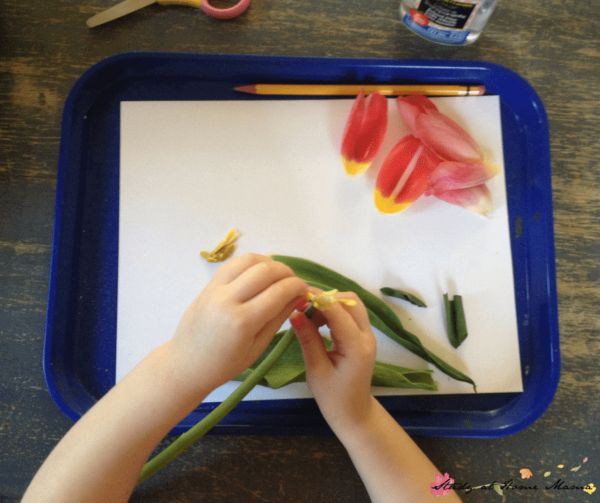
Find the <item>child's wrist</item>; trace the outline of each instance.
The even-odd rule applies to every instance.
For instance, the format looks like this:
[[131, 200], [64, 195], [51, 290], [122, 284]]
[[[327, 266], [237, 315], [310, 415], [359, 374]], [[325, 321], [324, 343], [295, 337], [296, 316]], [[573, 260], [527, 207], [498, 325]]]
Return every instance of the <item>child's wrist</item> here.
[[354, 417], [340, 417], [338, 421], [334, 421], [330, 426], [338, 438], [345, 446], [364, 436], [366, 432], [373, 428], [377, 411], [378, 401], [371, 395], [361, 414]]
[[361, 449], [366, 445], [371, 444], [375, 436], [380, 433], [382, 421], [382, 417], [387, 414], [384, 408], [375, 397], [371, 396], [369, 404], [362, 416], [337, 427], [333, 430], [340, 441], [348, 451]]
[[[215, 388], [206, 382], [202, 383], [194, 382], [183, 370], [184, 368], [171, 341], [168, 341], [155, 350], [154, 357], [158, 365], [157, 372], [159, 372], [162, 382], [161, 390], [165, 394], [170, 396], [165, 398], [170, 402], [176, 401], [175, 405], [186, 406], [192, 410]], [[202, 365], [199, 361], [197, 365]]]

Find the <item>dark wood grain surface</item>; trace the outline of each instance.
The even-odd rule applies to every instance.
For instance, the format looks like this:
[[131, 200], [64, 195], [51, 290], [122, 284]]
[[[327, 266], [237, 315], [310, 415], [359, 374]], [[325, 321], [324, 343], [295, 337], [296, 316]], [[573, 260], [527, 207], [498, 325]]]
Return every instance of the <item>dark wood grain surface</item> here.
[[[111, 0], [70, 1], [0, 0], [0, 502], [17, 501], [38, 466], [71, 424], [51, 401], [43, 380], [41, 362], [61, 113], [67, 92], [83, 71], [95, 62], [114, 53], [136, 50], [289, 55], [486, 60], [506, 65], [529, 80], [544, 101], [550, 119], [562, 364], [561, 382], [555, 399], [544, 416], [524, 432], [496, 440], [422, 439], [418, 442], [440, 468], [473, 485], [514, 478], [519, 481], [519, 468], [528, 467], [536, 474], [531, 481], [543, 484], [543, 471], [552, 471], [552, 480], [562, 473], [569, 485], [600, 484], [600, 402], [600, 165], [599, 143], [600, 133], [600, 3], [571, 0], [501, 2], [481, 40], [468, 48], [437, 47], [409, 33], [398, 21], [398, 0], [324, 0], [320, 1], [256, 0], [244, 17], [230, 23], [219, 23], [189, 9], [152, 7], [91, 32], [85, 25], [85, 19], [111, 4]], [[133, 501], [184, 502], [356, 502], [369, 501], [364, 488], [339, 442], [329, 437], [208, 436], [179, 462], [144, 485]], [[507, 501], [590, 501], [600, 499], [600, 490], [590, 497], [581, 491], [512, 491], [508, 491]], [[466, 501], [502, 501], [498, 494], [478, 492], [463, 496]], [[569, 472], [585, 455], [590, 459], [578, 472]]]

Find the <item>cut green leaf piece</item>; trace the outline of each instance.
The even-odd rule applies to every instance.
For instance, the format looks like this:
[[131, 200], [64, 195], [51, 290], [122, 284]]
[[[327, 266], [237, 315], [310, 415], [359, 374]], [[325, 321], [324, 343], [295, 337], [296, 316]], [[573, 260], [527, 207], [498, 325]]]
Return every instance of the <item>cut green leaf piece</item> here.
[[[376, 386], [437, 391], [437, 385], [433, 379], [431, 370], [412, 369], [381, 362], [375, 362], [372, 379], [372, 385]], [[304, 382], [306, 377], [304, 361], [300, 344], [296, 339], [291, 344], [287, 350], [263, 377], [258, 384], [277, 389], [288, 384], [296, 382]], [[252, 374], [270, 352], [279, 342], [285, 332], [279, 332], [274, 338], [261, 357], [248, 369], [238, 376], [235, 380], [243, 380]], [[331, 350], [332, 344], [330, 339], [322, 337], [327, 350]]]
[[437, 391], [437, 385], [433, 379], [431, 370], [412, 369], [377, 361], [375, 363], [372, 381], [372, 386], [377, 386], [401, 388], [423, 389], [433, 391]]
[[444, 296], [444, 305], [446, 317], [448, 339], [454, 348], [458, 348], [463, 341], [467, 338], [468, 334], [462, 299], [461, 295], [455, 295], [450, 301], [447, 292]]
[[386, 335], [410, 351], [434, 365], [447, 375], [457, 380], [469, 383], [475, 387], [474, 381], [468, 376], [456, 369], [429, 350], [423, 345], [417, 336], [406, 330], [393, 310], [381, 299], [368, 291], [352, 280], [330, 269], [312, 261], [296, 257], [277, 255], [272, 255], [272, 259], [286, 264], [301, 278], [311, 285], [326, 290], [337, 289], [341, 291], [354, 291], [366, 306], [371, 324]]
[[454, 301], [450, 300], [446, 292], [443, 297], [444, 301], [444, 306], [446, 318], [447, 336], [449, 340], [453, 347], [457, 348], [456, 323], [455, 325], [453, 302]]
[[426, 303], [422, 299], [417, 296], [406, 291], [389, 287], [384, 287], [380, 289], [381, 294], [388, 296], [401, 299], [419, 307], [427, 307]]
[[468, 337], [468, 333], [462, 298], [463, 297], [459, 295], [455, 295], [453, 299], [454, 309], [454, 316], [456, 332], [457, 342], [457, 347]]

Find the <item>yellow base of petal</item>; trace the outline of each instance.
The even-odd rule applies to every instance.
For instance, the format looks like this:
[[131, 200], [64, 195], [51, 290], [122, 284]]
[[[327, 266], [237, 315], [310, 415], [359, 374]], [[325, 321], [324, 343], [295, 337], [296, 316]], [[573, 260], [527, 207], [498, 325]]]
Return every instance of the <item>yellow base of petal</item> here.
[[342, 157], [342, 161], [347, 175], [351, 176], [355, 176], [364, 173], [368, 169], [371, 164], [370, 162], [364, 163], [366, 162], [359, 162], [346, 159]]
[[500, 167], [497, 163], [485, 162], [484, 165], [488, 174], [489, 178], [491, 178], [500, 172]]
[[483, 199], [477, 203], [477, 204], [465, 207], [465, 208], [482, 216], [487, 217], [491, 211], [492, 207], [491, 199]]
[[411, 205], [413, 201], [407, 202], [397, 203], [388, 197], [384, 197], [378, 189], [376, 189], [374, 195], [375, 205], [378, 210], [382, 213], [396, 213], [402, 211]]

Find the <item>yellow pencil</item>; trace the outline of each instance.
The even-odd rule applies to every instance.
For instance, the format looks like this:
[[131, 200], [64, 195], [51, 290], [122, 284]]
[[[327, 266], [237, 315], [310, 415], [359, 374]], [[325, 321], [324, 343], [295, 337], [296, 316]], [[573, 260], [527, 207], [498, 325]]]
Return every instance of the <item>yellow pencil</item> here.
[[390, 96], [411, 95], [442, 96], [477, 96], [485, 94], [485, 85], [442, 85], [434, 84], [404, 85], [382, 84], [377, 85], [313, 84], [263, 84], [257, 84], [235, 87], [234, 91], [262, 95], [293, 95], [316, 96], [356, 96], [362, 91], [366, 93], [375, 92]]

